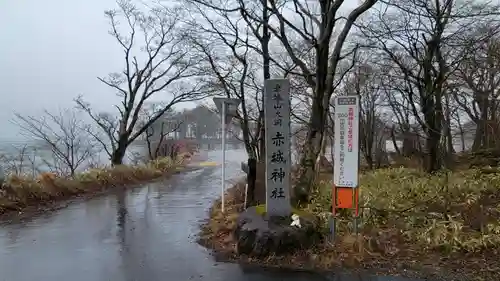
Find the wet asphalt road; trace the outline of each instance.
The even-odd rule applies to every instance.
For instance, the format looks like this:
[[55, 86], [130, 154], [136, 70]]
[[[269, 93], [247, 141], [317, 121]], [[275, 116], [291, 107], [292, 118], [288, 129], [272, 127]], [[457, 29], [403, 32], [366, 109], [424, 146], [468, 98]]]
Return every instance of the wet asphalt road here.
[[[126, 281], [188, 280], [233, 281], [306, 281], [334, 280], [339, 281], [406, 281], [410, 280], [394, 277], [368, 277], [355, 275], [325, 276], [309, 273], [281, 272], [258, 269], [245, 269], [238, 265], [214, 262], [208, 251], [195, 242], [200, 221], [206, 218], [210, 203], [218, 197], [220, 192], [220, 166], [210, 167], [177, 175], [163, 183], [155, 183], [139, 188], [92, 199], [85, 202], [77, 202], [66, 208], [25, 221], [0, 225], [0, 281]], [[227, 178], [241, 177], [240, 162], [245, 160], [245, 153], [241, 151], [229, 151], [227, 155]], [[209, 160], [218, 161], [220, 152], [215, 151], [208, 154]]]

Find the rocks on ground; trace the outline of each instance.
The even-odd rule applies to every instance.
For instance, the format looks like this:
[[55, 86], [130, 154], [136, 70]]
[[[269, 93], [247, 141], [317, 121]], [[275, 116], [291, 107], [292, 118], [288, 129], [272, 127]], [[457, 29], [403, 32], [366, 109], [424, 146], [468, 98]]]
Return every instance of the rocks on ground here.
[[290, 225], [292, 221], [291, 217], [270, 217], [260, 211], [262, 205], [258, 206], [253, 206], [240, 213], [234, 233], [236, 243], [237, 253], [241, 255], [246, 255], [261, 258], [272, 254], [281, 255], [295, 252], [296, 251], [309, 248], [322, 239], [318, 226], [319, 224], [318, 219], [312, 215], [303, 214], [299, 216], [301, 227], [293, 226]]

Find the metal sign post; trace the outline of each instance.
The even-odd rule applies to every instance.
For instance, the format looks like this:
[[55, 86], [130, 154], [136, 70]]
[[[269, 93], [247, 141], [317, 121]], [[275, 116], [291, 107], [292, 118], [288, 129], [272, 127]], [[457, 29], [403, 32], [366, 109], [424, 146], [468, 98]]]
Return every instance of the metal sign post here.
[[225, 174], [225, 165], [226, 135], [226, 125], [229, 125], [235, 115], [236, 117], [237, 109], [240, 103], [240, 99], [230, 98], [212, 98], [217, 108], [221, 115], [221, 125], [222, 133], [221, 131], [222, 139], [222, 168], [221, 191], [221, 210], [224, 214], [225, 206], [225, 181], [226, 183]]
[[335, 138], [334, 155], [334, 182], [332, 192], [332, 216], [330, 222], [330, 227], [332, 238], [335, 239], [337, 209], [354, 209], [353, 224], [354, 231], [358, 234], [359, 202], [359, 190], [358, 186], [359, 164], [359, 96], [341, 96], [335, 98], [334, 134]]
[[221, 131], [222, 138], [221, 143], [222, 141], [222, 167], [221, 188], [221, 212], [224, 213], [225, 207], [224, 209], [225, 203], [225, 164], [226, 160], [225, 157], [226, 143], [225, 145], [226, 137], [226, 125], [225, 121], [226, 111], [226, 103], [224, 100], [222, 103], [222, 112], [221, 117], [222, 115], [221, 121], [222, 133]]

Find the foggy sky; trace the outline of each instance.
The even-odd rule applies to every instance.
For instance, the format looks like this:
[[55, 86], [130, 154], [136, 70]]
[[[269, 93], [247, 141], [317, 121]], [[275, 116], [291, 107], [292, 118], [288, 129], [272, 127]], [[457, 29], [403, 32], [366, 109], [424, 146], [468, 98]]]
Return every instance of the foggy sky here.
[[78, 94], [83, 94], [86, 101], [103, 110], [111, 109], [117, 98], [111, 90], [97, 80], [96, 76], [105, 76], [110, 72], [121, 71], [124, 62], [122, 52], [117, 44], [108, 33], [109, 27], [103, 11], [116, 8], [116, 0], [89, 0], [81, 1], [59, 0], [0, 0], [0, 76], [1, 94], [0, 113], [1, 141], [23, 138], [18, 133], [19, 129], [8, 120], [12, 120], [14, 112], [29, 115], [37, 115], [45, 109], [56, 111], [60, 108], [72, 108], [74, 104], [73, 100]]
[[[0, 126], [2, 130], [0, 142], [24, 139], [19, 134], [19, 128], [11, 123], [14, 112], [24, 115], [39, 116], [44, 109], [55, 112], [59, 109], [74, 108], [73, 99], [80, 94], [84, 95], [85, 100], [101, 111], [112, 111], [117, 98], [112, 90], [97, 80], [98, 76], [105, 76], [109, 73], [121, 71], [124, 65], [123, 53], [116, 41], [108, 33], [109, 25], [103, 11], [116, 8], [116, 0], [87, 0], [83, 1], [67, 0], [0, 0], [0, 93], [1, 97], [0, 108]], [[185, 103], [177, 107], [195, 107], [195, 103]], [[348, 1], [345, 8], [352, 8], [356, 4]]]

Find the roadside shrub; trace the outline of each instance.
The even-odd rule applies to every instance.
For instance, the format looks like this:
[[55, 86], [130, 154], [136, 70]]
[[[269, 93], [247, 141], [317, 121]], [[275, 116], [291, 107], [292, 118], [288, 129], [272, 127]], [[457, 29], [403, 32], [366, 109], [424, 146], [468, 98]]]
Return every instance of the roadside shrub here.
[[[442, 172], [431, 176], [414, 169], [402, 168], [384, 169], [363, 173], [360, 178], [360, 206], [364, 230], [368, 232], [373, 230], [390, 229], [396, 229], [405, 241], [424, 249], [442, 250], [448, 252], [475, 252], [490, 248], [500, 248], [500, 225], [498, 221], [500, 214], [500, 169], [492, 168], [487, 170], [481, 169], [474, 169], [456, 172]], [[331, 209], [331, 182], [325, 181], [318, 185], [314, 199], [309, 208], [327, 218]], [[341, 210], [340, 215], [344, 222], [348, 222], [352, 216], [345, 210]], [[345, 227], [340, 231], [347, 231]]]
[[76, 194], [102, 190], [120, 185], [124, 185], [157, 178], [161, 176], [182, 164], [182, 162], [168, 158], [158, 158], [146, 164], [134, 166], [121, 165], [113, 167], [107, 167], [100, 169], [92, 169], [76, 174], [72, 178], [59, 176], [54, 173], [46, 172], [34, 177], [25, 175], [12, 174], [7, 176], [0, 193], [0, 214], [10, 209], [19, 210], [31, 204], [53, 200], [74, 195]]
[[174, 160], [169, 157], [163, 157], [165, 158], [160, 158], [153, 160], [150, 162], [149, 163], [150, 167], [151, 167], [157, 170], [165, 171], [180, 163], [180, 161], [176, 159], [177, 160]]

